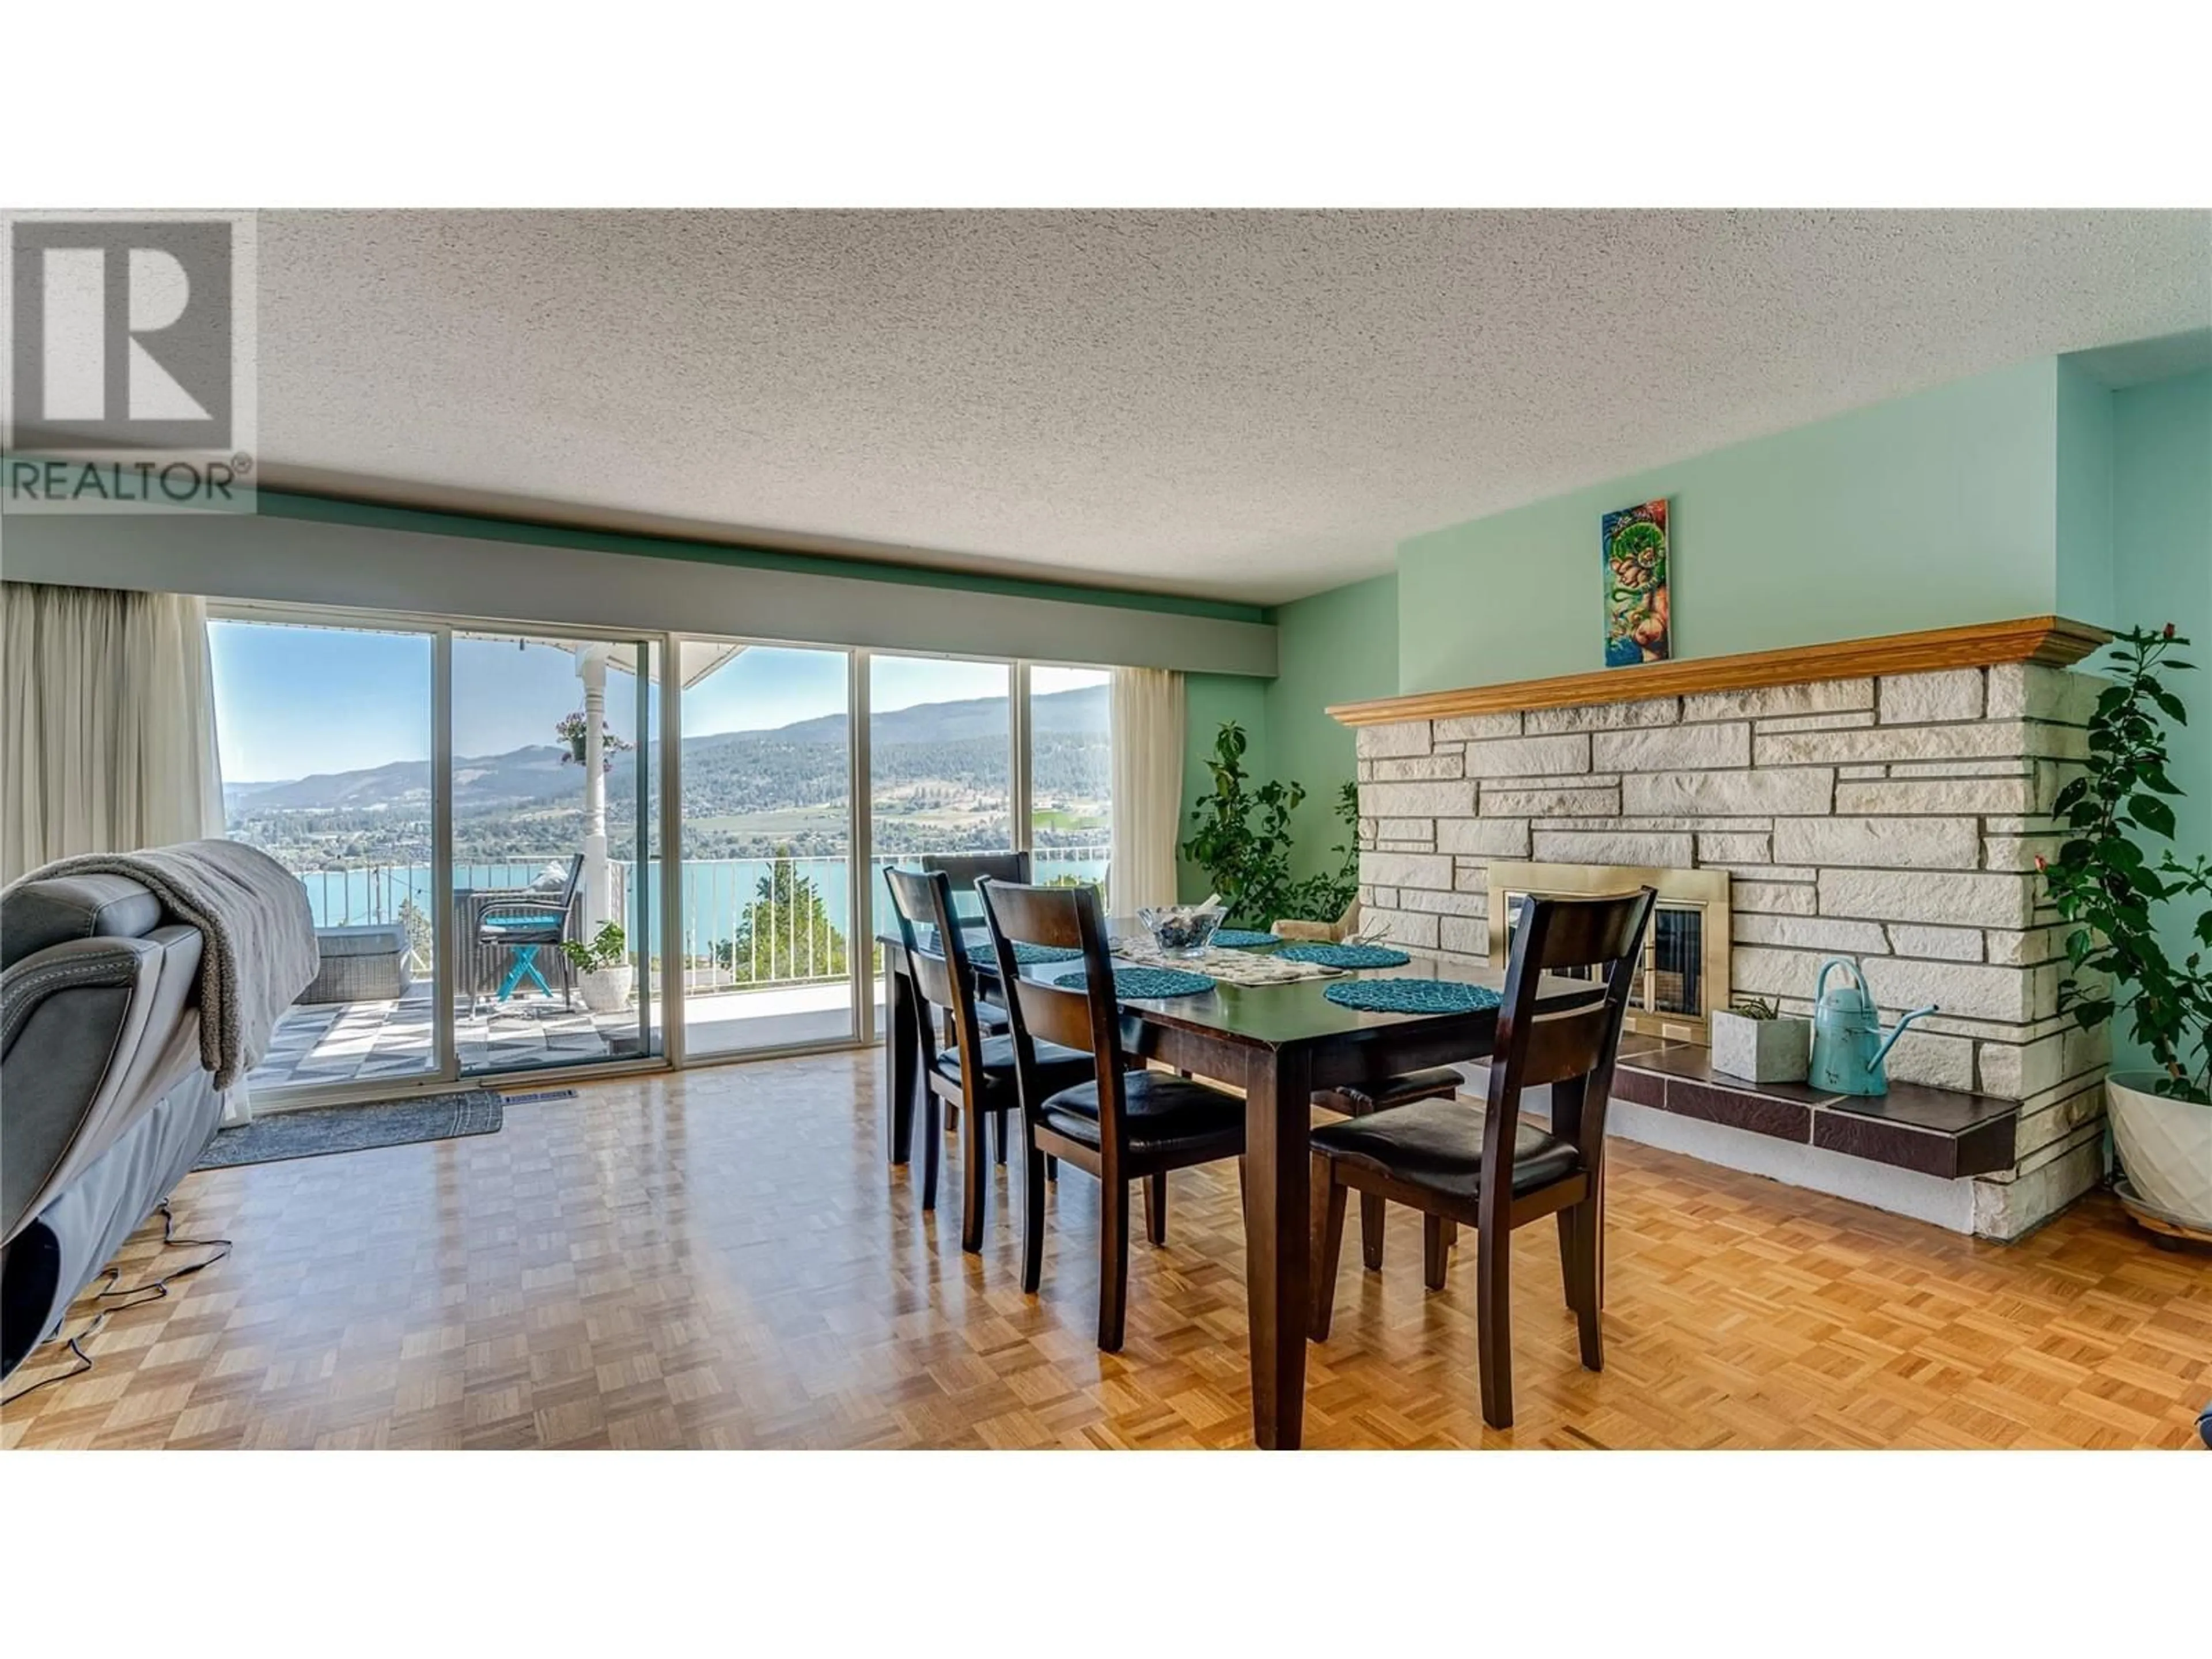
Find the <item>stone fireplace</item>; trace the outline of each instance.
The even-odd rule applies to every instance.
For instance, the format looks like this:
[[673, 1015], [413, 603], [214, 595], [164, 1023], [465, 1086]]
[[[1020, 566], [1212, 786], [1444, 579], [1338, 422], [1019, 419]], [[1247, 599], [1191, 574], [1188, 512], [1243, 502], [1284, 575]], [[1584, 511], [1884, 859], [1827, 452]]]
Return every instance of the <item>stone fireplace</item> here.
[[[1776, 1095], [1766, 1111], [1732, 1118], [1707, 1108], [1713, 1080], [1689, 1077], [1694, 1054], [1651, 1062], [1673, 1080], [1621, 1094], [1623, 1133], [1990, 1237], [2015, 1237], [2092, 1186], [2100, 1175], [2105, 1035], [2080, 1033], [2057, 1010], [2063, 937], [2040, 896], [2033, 860], [2059, 839], [2048, 810], [2069, 763], [2080, 760], [2098, 683], [2064, 667], [2096, 644], [2094, 631], [2046, 619], [1417, 696], [1331, 711], [1358, 729], [1362, 900], [1370, 924], [1409, 948], [1485, 965], [1492, 959], [1493, 865], [1644, 866], [1726, 876], [1727, 994], [1760, 994], [1806, 1014], [1819, 963], [1829, 953], [1858, 956], [1885, 1017], [1929, 1002], [1942, 1012], [1907, 1033], [1891, 1053], [1892, 1101], [1838, 1104]], [[1946, 1121], [1978, 1137], [1972, 1164], [1861, 1155], [1889, 1128], [1936, 1135]], [[2011, 1142], [1991, 1154], [2005, 1120]]]

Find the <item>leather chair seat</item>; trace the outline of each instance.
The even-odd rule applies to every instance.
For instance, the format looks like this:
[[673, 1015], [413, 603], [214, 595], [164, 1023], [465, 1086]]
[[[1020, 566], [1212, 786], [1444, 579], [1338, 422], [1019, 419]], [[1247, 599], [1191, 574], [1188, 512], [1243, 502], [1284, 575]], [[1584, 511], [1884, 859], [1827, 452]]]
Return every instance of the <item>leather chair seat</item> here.
[[1362, 1115], [1425, 1098], [1453, 1094], [1462, 1085], [1463, 1079], [1456, 1068], [1446, 1066], [1429, 1068], [1318, 1092], [1314, 1097], [1316, 1104]]
[[[1198, 1082], [1166, 1073], [1142, 1069], [1123, 1074], [1124, 1103], [1132, 1150], [1180, 1152], [1216, 1144], [1224, 1157], [1242, 1152], [1245, 1106], [1241, 1098]], [[1041, 1114], [1047, 1127], [1091, 1147], [1101, 1146], [1098, 1085], [1095, 1079], [1054, 1094], [1043, 1103]]]
[[[1092, 1055], [1073, 1049], [1040, 1042], [1036, 1047], [1040, 1085], [1050, 1091], [1064, 1090], [1091, 1079], [1095, 1067]], [[1011, 1092], [1016, 1086], [1016, 1061], [1012, 1035], [986, 1036], [980, 1045], [986, 1088], [1002, 1088]], [[957, 1044], [937, 1051], [936, 1070], [956, 1085], [961, 1079], [960, 1056]]]
[[[1465, 1201], [1477, 1198], [1483, 1178], [1484, 1111], [1454, 1099], [1429, 1099], [1315, 1129], [1310, 1142], [1315, 1152]], [[1580, 1156], [1571, 1144], [1525, 1122], [1517, 1126], [1513, 1161], [1513, 1189], [1522, 1194], [1548, 1185], [1576, 1171]]]

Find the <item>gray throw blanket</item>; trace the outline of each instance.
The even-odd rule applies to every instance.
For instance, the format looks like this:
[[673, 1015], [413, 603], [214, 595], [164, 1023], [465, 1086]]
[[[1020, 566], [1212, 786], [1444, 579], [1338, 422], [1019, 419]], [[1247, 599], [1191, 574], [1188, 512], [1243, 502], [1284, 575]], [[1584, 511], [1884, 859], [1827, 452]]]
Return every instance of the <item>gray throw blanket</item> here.
[[134, 853], [84, 854], [49, 863], [22, 879], [94, 874], [115, 874], [138, 882], [156, 896], [172, 921], [197, 928], [204, 936], [199, 987], [201, 1060], [204, 1068], [215, 1073], [215, 1088], [228, 1091], [262, 1058], [278, 1018], [319, 971], [319, 954], [312, 915], [302, 884], [267, 854], [237, 842], [208, 839]]

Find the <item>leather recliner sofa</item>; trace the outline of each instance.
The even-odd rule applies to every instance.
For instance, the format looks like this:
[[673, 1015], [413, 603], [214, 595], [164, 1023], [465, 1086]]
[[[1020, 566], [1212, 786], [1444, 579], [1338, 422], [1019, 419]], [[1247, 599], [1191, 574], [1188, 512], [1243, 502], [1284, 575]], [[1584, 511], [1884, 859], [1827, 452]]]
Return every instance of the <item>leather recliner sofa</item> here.
[[0, 1376], [57, 1330], [75, 1296], [100, 1272], [118, 1246], [191, 1169], [219, 1126], [224, 1105], [200, 1059], [198, 975], [204, 939], [196, 928], [165, 921], [161, 905], [146, 888], [122, 876], [89, 875], [19, 883], [0, 902]]

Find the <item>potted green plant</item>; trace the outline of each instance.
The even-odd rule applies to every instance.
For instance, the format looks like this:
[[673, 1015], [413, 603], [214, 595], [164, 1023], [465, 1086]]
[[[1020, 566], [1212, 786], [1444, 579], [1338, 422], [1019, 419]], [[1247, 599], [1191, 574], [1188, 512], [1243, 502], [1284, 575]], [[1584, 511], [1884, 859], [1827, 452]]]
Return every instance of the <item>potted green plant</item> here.
[[1225, 720], [1218, 730], [1213, 757], [1206, 763], [1214, 789], [1198, 802], [1191, 814], [1195, 828], [1179, 852], [1205, 870], [1212, 890], [1235, 926], [1266, 929], [1285, 913], [1293, 884], [1289, 866], [1289, 816], [1305, 797], [1303, 786], [1273, 780], [1255, 787], [1242, 762], [1249, 743], [1239, 723]]
[[1299, 878], [1291, 876], [1290, 817], [1308, 793], [1297, 781], [1270, 781], [1255, 786], [1243, 763], [1249, 742], [1240, 725], [1230, 720], [1220, 725], [1208, 767], [1214, 786], [1193, 808], [1194, 833], [1177, 850], [1203, 869], [1231, 925], [1263, 929], [1286, 920], [1309, 925], [1297, 937], [1342, 938], [1356, 921], [1358, 873], [1357, 785], [1347, 781], [1339, 788], [1334, 815], [1346, 825], [1346, 839], [1334, 848], [1339, 867]]
[[2173, 960], [2158, 926], [2166, 908], [2212, 896], [2212, 860], [2199, 854], [2187, 862], [2162, 849], [2154, 866], [2138, 836], [2172, 841], [2176, 830], [2172, 800], [2183, 793], [2168, 777], [2167, 733], [2160, 718], [2185, 726], [2185, 708], [2159, 676], [2193, 667], [2170, 653], [2189, 644], [2170, 623], [2156, 632], [2137, 629], [2114, 641], [2098, 668], [2114, 681], [2100, 693], [2088, 727], [2087, 769], [2061, 788], [2052, 809], [2070, 832], [2055, 855], [2036, 859], [2050, 896], [2063, 920], [2075, 925], [2065, 943], [2069, 974], [2059, 988], [2059, 1005], [2085, 1030], [2102, 1025], [2124, 1006], [2134, 1041], [2149, 1054], [2154, 1070], [2112, 1074], [2106, 1085], [2115, 1146], [2135, 1199], [2154, 1215], [2193, 1231], [2212, 1232], [2212, 907], [2196, 916], [2190, 935], [2197, 947]]
[[1809, 1066], [1811, 1023], [1806, 1018], [1784, 1016], [1772, 999], [1746, 996], [1737, 998], [1729, 1008], [1715, 1010], [1711, 1018], [1711, 1065], [1715, 1071], [1757, 1083], [1805, 1080]]
[[577, 990], [587, 1010], [594, 1013], [621, 1013], [628, 1006], [634, 985], [635, 969], [628, 957], [624, 930], [613, 921], [607, 921], [589, 941], [565, 941], [560, 948], [577, 973]]

